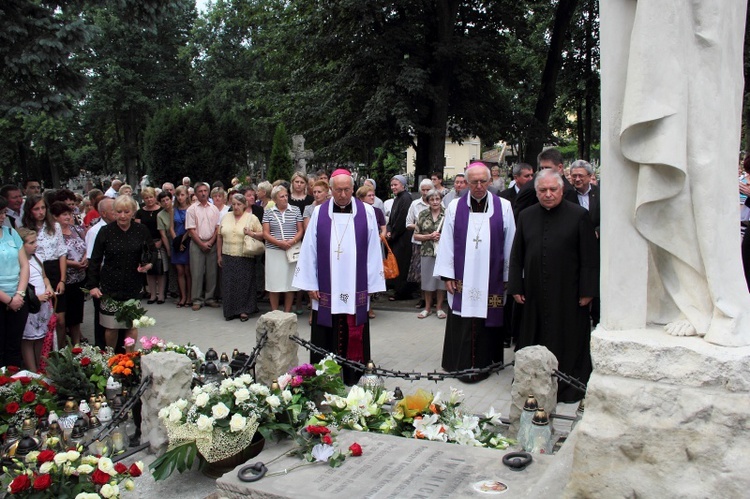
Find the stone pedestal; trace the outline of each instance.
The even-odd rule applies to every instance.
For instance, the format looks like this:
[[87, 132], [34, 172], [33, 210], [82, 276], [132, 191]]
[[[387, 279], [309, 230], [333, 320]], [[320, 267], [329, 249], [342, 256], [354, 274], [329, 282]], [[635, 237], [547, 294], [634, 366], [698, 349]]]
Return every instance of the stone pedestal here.
[[272, 381], [298, 364], [298, 345], [289, 339], [289, 336], [297, 336], [297, 314], [272, 311], [261, 316], [257, 322], [256, 339], [259, 340], [266, 331], [268, 335], [267, 342], [260, 352], [256, 364], [255, 370], [257, 381], [270, 387]]
[[558, 362], [556, 358], [546, 347], [537, 345], [524, 348], [515, 353], [514, 378], [511, 391], [512, 401], [509, 417], [511, 423], [509, 435], [514, 436], [518, 433], [520, 418], [525, 402], [529, 394], [533, 394], [537, 400], [539, 407], [544, 408], [548, 414], [554, 412], [557, 405], [557, 391], [558, 383], [557, 378], [553, 376], [553, 371], [558, 368]]
[[167, 432], [158, 417], [159, 410], [180, 398], [188, 399], [190, 395], [190, 386], [192, 379], [192, 367], [190, 359], [185, 355], [174, 352], [149, 353], [141, 358], [141, 365], [143, 376], [152, 375], [152, 383], [142, 397], [142, 441], [150, 443], [149, 450], [154, 453], [158, 453], [166, 449], [168, 442]]
[[591, 352], [595, 368], [588, 384], [584, 417], [579, 426], [571, 479], [565, 491], [565, 497], [713, 497], [745, 497], [750, 487], [750, 463], [746, 458], [750, 442], [750, 347], [730, 348], [712, 345], [697, 337], [671, 337], [656, 327], [650, 329], [610, 332], [600, 328], [592, 334]]

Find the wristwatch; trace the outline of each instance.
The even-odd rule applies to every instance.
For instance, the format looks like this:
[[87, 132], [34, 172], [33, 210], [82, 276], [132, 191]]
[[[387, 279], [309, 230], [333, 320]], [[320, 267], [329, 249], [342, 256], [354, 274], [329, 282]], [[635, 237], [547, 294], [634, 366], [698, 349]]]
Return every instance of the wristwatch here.
[[26, 295], [26, 291], [21, 291], [19, 290], [18, 292], [17, 290], [15, 294], [19, 295], [23, 298], [25, 298]]

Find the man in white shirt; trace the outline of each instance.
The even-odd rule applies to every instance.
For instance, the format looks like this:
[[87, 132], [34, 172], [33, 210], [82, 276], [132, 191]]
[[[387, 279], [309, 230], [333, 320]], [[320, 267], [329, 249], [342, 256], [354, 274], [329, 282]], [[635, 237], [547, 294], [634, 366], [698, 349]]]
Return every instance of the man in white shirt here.
[[3, 196], [9, 202], [6, 211], [6, 216], [2, 226], [17, 228], [21, 226], [21, 208], [24, 202], [23, 195], [20, 188], [17, 185], [9, 184], [0, 188], [0, 196]]
[[120, 188], [123, 184], [122, 180], [117, 179], [113, 179], [110, 186], [104, 194], [107, 198], [115, 199]]
[[[209, 194], [209, 188], [206, 183], [198, 182], [195, 187], [195, 193], [197, 201], [188, 208], [186, 214], [186, 229], [190, 232], [191, 242], [189, 250], [190, 258], [190, 268], [192, 280], [192, 288], [191, 292], [193, 304], [192, 309], [197, 311], [204, 305], [217, 308], [221, 306], [215, 299], [218, 277], [217, 250], [215, 244], [217, 234], [216, 227], [219, 222], [220, 213], [216, 207], [208, 202]], [[204, 290], [204, 275], [205, 277], [205, 293]]]

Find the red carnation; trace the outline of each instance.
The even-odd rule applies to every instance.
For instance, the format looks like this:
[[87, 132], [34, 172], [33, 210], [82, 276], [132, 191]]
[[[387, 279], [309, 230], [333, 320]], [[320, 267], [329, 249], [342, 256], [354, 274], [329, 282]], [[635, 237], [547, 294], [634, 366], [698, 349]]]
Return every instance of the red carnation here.
[[31, 481], [28, 475], [24, 474], [18, 476], [10, 483], [9, 490], [11, 494], [18, 494], [30, 488], [31, 486]]
[[72, 348], [71, 352], [74, 356], [75, 355], [82, 353], [82, 348], [80, 347], [74, 347], [76, 348]]
[[0, 386], [3, 386], [11, 382], [12, 380], [12, 379], [6, 376], [0, 376]]
[[310, 425], [306, 427], [306, 431], [310, 434], [315, 435], [324, 435], [330, 433], [331, 431], [328, 427], [324, 426], [312, 425]]
[[351, 455], [356, 457], [362, 455], [362, 450], [361, 446], [357, 443], [353, 443], [349, 448]]
[[8, 365], [7, 370], [10, 374], [14, 374], [20, 371], [20, 368], [17, 366], [9, 366]]
[[19, 409], [19, 404], [16, 402], [9, 402], [5, 407], [6, 412], [9, 414], [15, 414]]
[[37, 404], [35, 408], [35, 414], [39, 417], [41, 417], [45, 415], [47, 411], [45, 406], [41, 404]]
[[103, 485], [109, 482], [111, 478], [109, 474], [102, 471], [97, 468], [92, 474], [91, 478], [94, 483], [98, 485]]
[[134, 463], [133, 462], [128, 470], [130, 475], [133, 477], [137, 477], [141, 476], [142, 472], [140, 468]]
[[51, 462], [53, 461], [55, 456], [55, 452], [51, 450], [43, 450], [45, 451], [41, 451], [37, 457], [37, 464], [41, 465], [42, 464], [46, 462]]
[[33, 488], [36, 490], [41, 491], [46, 489], [50, 487], [51, 483], [51, 478], [49, 474], [43, 474], [38, 476], [37, 476], [33, 483]]
[[28, 391], [24, 393], [22, 397], [22, 401], [25, 403], [30, 403], [34, 401], [36, 397], [35, 393], [31, 391]]
[[127, 470], [127, 468], [123, 463], [119, 462], [115, 464], [114, 469], [118, 474], [122, 474], [126, 472]]
[[81, 366], [85, 367], [89, 365], [91, 363], [91, 359], [89, 357], [85, 357], [80, 360]]
[[328, 434], [324, 435], [323, 434], [322, 440], [321, 438], [323, 444], [330, 445], [332, 445], [332, 439], [330, 435]]
[[53, 395], [57, 393], [57, 389], [53, 386], [49, 386], [49, 393]]
[[26, 376], [22, 376], [22, 377], [15, 378], [22, 383], [23, 386], [28, 385], [32, 380], [31, 378]]

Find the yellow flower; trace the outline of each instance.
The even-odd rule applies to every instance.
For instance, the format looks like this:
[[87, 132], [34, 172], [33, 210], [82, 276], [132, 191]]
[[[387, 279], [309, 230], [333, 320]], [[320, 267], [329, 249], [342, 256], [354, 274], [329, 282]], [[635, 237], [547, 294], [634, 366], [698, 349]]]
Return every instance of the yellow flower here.
[[433, 398], [432, 394], [422, 389], [418, 389], [416, 393], [405, 397], [405, 398], [398, 402], [394, 416], [399, 415], [406, 418], [413, 418], [418, 415], [428, 411]]

